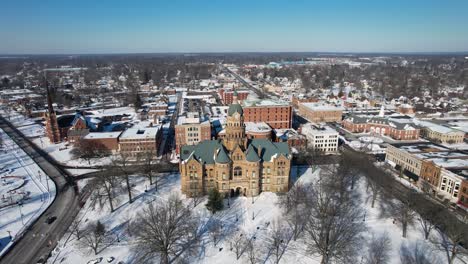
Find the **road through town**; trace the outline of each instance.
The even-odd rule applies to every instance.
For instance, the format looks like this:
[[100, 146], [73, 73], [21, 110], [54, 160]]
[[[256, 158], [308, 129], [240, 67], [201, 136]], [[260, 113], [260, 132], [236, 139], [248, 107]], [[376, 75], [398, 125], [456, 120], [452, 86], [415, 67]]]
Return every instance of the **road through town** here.
[[[20, 236], [14, 238], [14, 244], [0, 259], [0, 264], [23, 264], [36, 263], [50, 254], [57, 242], [66, 231], [79, 210], [79, 199], [78, 190], [74, 188], [74, 182], [71, 176], [63, 169], [49, 156], [43, 151], [36, 146], [19, 131], [0, 115], [0, 127], [23, 151], [27, 153], [48, 176], [52, 179], [56, 186], [57, 193], [55, 199], [48, 209]], [[47, 217], [58, 217], [52, 224], [46, 223]]]

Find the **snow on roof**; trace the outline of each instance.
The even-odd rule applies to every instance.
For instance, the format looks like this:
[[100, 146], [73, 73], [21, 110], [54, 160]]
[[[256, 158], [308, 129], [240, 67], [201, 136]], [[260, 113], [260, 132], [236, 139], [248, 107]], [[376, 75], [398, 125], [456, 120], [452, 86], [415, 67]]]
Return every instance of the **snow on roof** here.
[[302, 133], [305, 134], [313, 135], [328, 134], [334, 134], [338, 135], [338, 132], [334, 129], [328, 126], [324, 125], [320, 125], [311, 123], [307, 123], [302, 126]]
[[260, 133], [264, 132], [271, 131], [271, 127], [267, 124], [264, 122], [245, 122], [246, 130], [247, 132]]
[[277, 100], [271, 100], [267, 99], [263, 100], [258, 99], [256, 100], [243, 100], [242, 105], [244, 107], [251, 107], [270, 106], [288, 106], [289, 104], [288, 102]]
[[126, 130], [121, 134], [120, 139], [155, 139], [160, 127], [158, 126], [154, 127], [144, 128], [130, 128]]
[[416, 119], [413, 121], [418, 125], [429, 129], [435, 132], [441, 133], [442, 134], [455, 133], [460, 132], [451, 128], [433, 123], [431, 122], [418, 120]]
[[113, 138], [118, 138], [122, 132], [120, 131], [118, 132], [92, 132], [88, 134], [83, 138], [85, 139], [96, 139]]
[[328, 104], [320, 103], [319, 103], [308, 102], [310, 103], [301, 103], [303, 106], [315, 111], [340, 111], [345, 110], [341, 107]]
[[468, 160], [466, 159], [449, 159], [439, 158], [435, 158], [433, 159], [429, 159], [429, 160], [434, 162], [437, 165], [444, 168], [461, 168], [468, 167]]
[[118, 115], [122, 115], [126, 114], [129, 115], [133, 115], [136, 113], [135, 112], [134, 108], [130, 107], [118, 107], [120, 108], [102, 109], [101, 109], [90, 111], [93, 115], [95, 117], [100, 117]]
[[[434, 144], [429, 144], [423, 143], [425, 144], [415, 144], [399, 146], [398, 148], [399, 148], [410, 153], [433, 152], [436, 151], [449, 151], [449, 149], [441, 146], [438, 146]], [[426, 150], [430, 150], [431, 151], [426, 151]]]

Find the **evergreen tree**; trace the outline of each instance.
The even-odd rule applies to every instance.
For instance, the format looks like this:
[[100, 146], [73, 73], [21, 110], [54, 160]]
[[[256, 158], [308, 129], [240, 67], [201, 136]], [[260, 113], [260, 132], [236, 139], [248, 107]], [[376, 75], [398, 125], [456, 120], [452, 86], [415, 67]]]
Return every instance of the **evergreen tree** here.
[[208, 201], [206, 205], [207, 209], [214, 214], [215, 213], [218, 211], [222, 210], [224, 206], [223, 199], [222, 195], [221, 194], [218, 189], [214, 188], [210, 190], [208, 196]]

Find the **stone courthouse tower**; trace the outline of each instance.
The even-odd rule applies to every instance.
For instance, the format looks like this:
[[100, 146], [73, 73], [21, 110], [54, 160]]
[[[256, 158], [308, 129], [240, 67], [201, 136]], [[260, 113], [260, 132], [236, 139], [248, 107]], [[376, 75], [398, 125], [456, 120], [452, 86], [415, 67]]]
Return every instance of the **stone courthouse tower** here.
[[181, 175], [181, 191], [188, 196], [205, 195], [210, 189], [215, 188], [229, 196], [241, 195], [246, 196], [255, 196], [264, 191], [271, 192], [288, 192], [291, 161], [290, 149], [286, 142], [272, 142], [266, 139], [246, 139], [245, 134], [245, 127], [242, 107], [235, 98], [233, 103], [229, 107], [224, 140], [205, 140], [196, 145], [181, 147], [179, 167]]

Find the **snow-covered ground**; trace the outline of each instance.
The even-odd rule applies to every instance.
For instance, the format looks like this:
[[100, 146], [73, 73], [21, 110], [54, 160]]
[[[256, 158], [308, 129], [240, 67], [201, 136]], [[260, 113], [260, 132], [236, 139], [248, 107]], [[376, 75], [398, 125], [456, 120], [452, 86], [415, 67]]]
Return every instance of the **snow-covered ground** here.
[[51, 144], [49, 139], [45, 136], [36, 138], [32, 139], [35, 144], [41, 148], [61, 164], [69, 166], [84, 167], [104, 165], [110, 164], [111, 161], [109, 157], [91, 159], [89, 163], [85, 159], [75, 158], [72, 153], [73, 146], [66, 142], [62, 142], [57, 144]]
[[[168, 177], [166, 183], [157, 191], [151, 189], [147, 192], [144, 191], [149, 185], [147, 180], [141, 177], [134, 178], [136, 200], [132, 204], [128, 204], [125, 192], [120, 195], [116, 211], [111, 213], [106, 203], [103, 209], [93, 209], [88, 201], [78, 216], [83, 226], [99, 219], [116, 238], [113, 243], [96, 255], [81, 247], [73, 235], [69, 234], [64, 236], [50, 258], [48, 263], [86, 263], [101, 256], [105, 259], [109, 257], [115, 257], [114, 262], [134, 263], [132, 257], [132, 237], [125, 234], [125, 225], [129, 220], [133, 220], [142, 209], [149, 204], [164, 200], [174, 193], [180, 194], [180, 177], [177, 173]], [[269, 224], [282, 217], [283, 213], [278, 204], [279, 196], [273, 193], [264, 192], [256, 198], [240, 197], [231, 200], [230, 207], [217, 214], [225, 227], [242, 231], [249, 237], [255, 236], [259, 246], [265, 243], [265, 238], [271, 229]], [[433, 247], [425, 240], [418, 224], [409, 228], [407, 238], [403, 238], [401, 228], [395, 224], [391, 218], [381, 218], [378, 203], [386, 201], [377, 201], [376, 207], [371, 209], [369, 195], [365, 191], [364, 183], [360, 182], [359, 189], [363, 195], [363, 205], [366, 211], [362, 224], [368, 227], [364, 237], [368, 238], [386, 232], [392, 240], [391, 263], [400, 263], [399, 252], [401, 244], [418, 243], [425, 247]], [[245, 255], [237, 260], [234, 252], [230, 250], [230, 241], [228, 237], [221, 240], [216, 247], [211, 243], [206, 243], [197, 256], [191, 257], [191, 263], [248, 263]], [[320, 257], [306, 252], [305, 242], [299, 240], [290, 244], [290, 248], [283, 257], [280, 263], [320, 263]], [[298, 178], [297, 182], [315, 182], [322, 168], [312, 169], [304, 167], [299, 168], [293, 167], [291, 175]], [[211, 214], [206, 210], [204, 201], [193, 209], [206, 220]], [[433, 251], [441, 260], [445, 260], [443, 254]], [[364, 244], [360, 253], [364, 254], [367, 246]], [[190, 199], [183, 198], [185, 202], [190, 203]]]
[[25, 152], [21, 149], [1, 130], [0, 131], [4, 144], [0, 151], [0, 245], [0, 256], [11, 245], [13, 240], [22, 234], [22, 233], [52, 202], [55, 196], [55, 184], [37, 165]]

